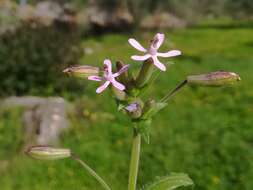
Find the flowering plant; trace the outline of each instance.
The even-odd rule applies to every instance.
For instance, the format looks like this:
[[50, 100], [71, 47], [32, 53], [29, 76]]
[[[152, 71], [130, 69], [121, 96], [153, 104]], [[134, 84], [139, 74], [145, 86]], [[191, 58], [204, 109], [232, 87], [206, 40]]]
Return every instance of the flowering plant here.
[[[102, 82], [102, 85], [96, 89], [96, 93], [100, 94], [108, 88], [111, 89], [115, 97], [118, 109], [128, 116], [132, 122], [133, 134], [133, 138], [131, 158], [129, 170], [128, 190], [136, 190], [141, 143], [142, 138], [149, 144], [149, 129], [151, 125], [153, 117], [161, 110], [167, 106], [169, 100], [186, 85], [219, 86], [236, 83], [235, 82], [240, 80], [239, 75], [231, 72], [219, 71], [198, 75], [190, 75], [178, 85], [174, 90], [170, 91], [159, 101], [152, 99], [143, 99], [142, 95], [148, 88], [156, 78], [154, 75], [154, 70], [166, 71], [166, 66], [158, 60], [158, 57], [164, 57], [166, 58], [181, 55], [181, 51], [177, 50], [173, 50], [163, 53], [159, 53], [158, 50], [165, 38], [164, 34], [157, 33], [151, 41], [150, 47], [146, 49], [138, 42], [131, 37], [128, 41], [134, 48], [146, 54], [143, 55], [134, 55], [130, 58], [137, 61], [143, 61], [142, 65], [137, 76], [133, 76], [129, 69], [131, 65], [127, 65], [120, 61], [116, 61], [116, 72], [113, 72], [113, 67], [111, 61], [105, 58], [102, 69], [97, 67], [89, 66], [75, 66], [64, 69], [64, 72], [78, 77], [85, 78], [92, 81]], [[34, 158], [47, 160], [60, 159], [69, 157], [79, 162], [92, 176], [96, 178], [101, 185], [107, 190], [111, 189], [109, 185], [92, 169], [88, 165], [75, 155], [68, 149], [61, 149], [45, 146], [36, 146], [28, 149], [27, 154]], [[144, 189], [149, 190], [171, 190], [183, 186], [194, 185], [188, 175], [181, 173], [173, 173], [160, 179], [155, 182], [155, 183], [145, 186]]]

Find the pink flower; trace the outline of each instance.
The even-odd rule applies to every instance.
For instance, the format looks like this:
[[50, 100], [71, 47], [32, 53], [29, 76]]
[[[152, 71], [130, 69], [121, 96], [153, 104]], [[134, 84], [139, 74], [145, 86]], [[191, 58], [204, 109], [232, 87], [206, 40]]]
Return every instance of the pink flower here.
[[161, 53], [157, 52], [159, 48], [162, 44], [164, 40], [164, 34], [158, 33], [154, 36], [154, 37], [152, 41], [151, 40], [151, 45], [149, 49], [148, 50], [143, 47], [139, 42], [132, 38], [131, 37], [128, 41], [133, 47], [142, 52], [146, 53], [146, 54], [142, 56], [136, 55], [131, 56], [132, 59], [138, 61], [144, 61], [150, 58], [152, 58], [153, 62], [153, 64], [161, 70], [164, 71], [166, 71], [166, 69], [165, 65], [158, 60], [158, 57], [172, 57], [176, 56], [181, 55], [181, 51], [177, 50], [172, 50], [165, 53]]
[[110, 60], [109, 59], [105, 59], [104, 62], [104, 75], [103, 77], [97, 76], [89, 76], [88, 78], [89, 80], [98, 81], [105, 81], [103, 85], [102, 85], [96, 89], [96, 93], [100, 93], [104, 91], [109, 85], [110, 84], [111, 84], [116, 88], [122, 91], [125, 90], [125, 86], [114, 79], [123, 73], [128, 70], [129, 65], [126, 65], [121, 68], [118, 72], [114, 73], [112, 73], [112, 64]]
[[137, 103], [134, 103], [130, 104], [124, 108], [128, 111], [131, 112], [137, 111], [136, 110], [138, 109], [138, 104]]

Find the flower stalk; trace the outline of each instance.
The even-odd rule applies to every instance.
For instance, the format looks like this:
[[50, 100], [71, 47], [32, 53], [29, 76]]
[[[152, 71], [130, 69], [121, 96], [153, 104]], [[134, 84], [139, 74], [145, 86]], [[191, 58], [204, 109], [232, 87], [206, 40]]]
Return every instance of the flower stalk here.
[[178, 92], [183, 88], [181, 87], [184, 87], [187, 83], [189, 81], [185, 80], [183, 81], [178, 85], [177, 86], [174, 90], [171, 91], [161, 99], [161, 102], [166, 102], [170, 99]]
[[83, 168], [92, 176], [98, 181], [105, 190], [111, 190], [111, 188], [109, 186], [97, 173], [83, 161], [78, 157], [76, 156], [71, 155], [73, 156], [71, 158], [76, 161], [80, 163]]
[[133, 140], [131, 156], [129, 172], [128, 189], [129, 190], [136, 190], [137, 179], [138, 175], [139, 161], [140, 157], [141, 141], [141, 134], [135, 129], [134, 128]]

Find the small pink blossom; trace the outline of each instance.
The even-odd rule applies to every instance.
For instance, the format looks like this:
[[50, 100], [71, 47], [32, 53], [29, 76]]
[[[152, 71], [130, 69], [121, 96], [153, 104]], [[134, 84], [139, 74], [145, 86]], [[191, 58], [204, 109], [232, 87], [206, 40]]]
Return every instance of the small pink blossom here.
[[139, 42], [132, 38], [131, 37], [128, 41], [133, 47], [142, 52], [146, 53], [144, 56], [136, 55], [131, 56], [132, 59], [138, 61], [144, 61], [150, 58], [152, 58], [153, 62], [153, 64], [161, 70], [164, 71], [166, 71], [166, 69], [165, 65], [158, 60], [158, 57], [172, 57], [176, 56], [181, 55], [181, 51], [177, 50], [173, 50], [163, 53], [161, 53], [157, 52], [159, 48], [162, 44], [164, 40], [165, 35], [160, 33], [157, 33], [154, 37], [152, 41], [149, 49], [145, 49]]
[[138, 109], [138, 104], [137, 103], [134, 103], [130, 104], [124, 108], [128, 111], [131, 112], [137, 111], [136, 110]]
[[125, 86], [117, 81], [116, 80], [115, 78], [122, 74], [122, 73], [126, 72], [129, 66], [130, 65], [126, 65], [121, 68], [118, 72], [114, 73], [112, 73], [112, 64], [110, 60], [109, 59], [105, 59], [104, 62], [104, 75], [103, 77], [97, 76], [89, 76], [88, 78], [89, 80], [98, 81], [106, 81], [101, 86], [96, 89], [96, 93], [100, 93], [102, 92], [111, 84], [116, 88], [122, 91], [125, 90]]

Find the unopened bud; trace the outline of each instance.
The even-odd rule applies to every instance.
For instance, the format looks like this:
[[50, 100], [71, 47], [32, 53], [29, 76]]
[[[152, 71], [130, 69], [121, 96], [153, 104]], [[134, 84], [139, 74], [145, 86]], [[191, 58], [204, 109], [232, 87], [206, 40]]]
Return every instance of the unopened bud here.
[[71, 151], [69, 149], [57, 148], [50, 147], [46, 146], [35, 146], [31, 147], [26, 151], [27, 155], [35, 159], [42, 160], [56, 160], [70, 157], [71, 155]]
[[135, 102], [133, 103], [132, 103], [125, 107], [125, 109], [131, 118], [136, 119], [140, 117], [142, 113], [142, 110], [141, 105], [136, 102]]
[[187, 83], [191, 85], [195, 85], [210, 86], [221, 86], [233, 84], [236, 82], [241, 80], [239, 75], [235, 73], [231, 72], [219, 71], [215, 72], [213, 72], [205, 74], [197, 75], [192, 75], [187, 77]]
[[67, 68], [63, 70], [63, 72], [76, 77], [81, 78], [86, 78], [93, 75], [97, 76], [99, 73], [99, 69], [100, 68], [91, 66], [85, 65], [81, 66], [72, 66]]

